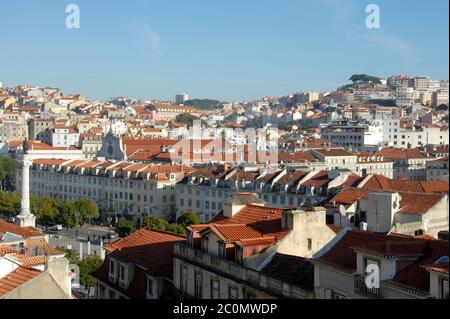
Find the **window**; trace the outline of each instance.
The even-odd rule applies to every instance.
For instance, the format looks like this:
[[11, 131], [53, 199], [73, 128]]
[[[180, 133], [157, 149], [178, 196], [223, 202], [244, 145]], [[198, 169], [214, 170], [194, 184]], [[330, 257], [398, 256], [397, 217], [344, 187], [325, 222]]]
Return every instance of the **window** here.
[[126, 271], [126, 267], [124, 265], [120, 265], [120, 279], [123, 281], [125, 281], [126, 277], [125, 275]]
[[113, 275], [115, 274], [115, 264], [113, 260], [110, 260], [110, 274]]
[[229, 299], [238, 299], [238, 289], [233, 287], [230, 287], [229, 290]]
[[154, 282], [153, 280], [149, 278], [147, 282], [147, 294], [150, 296], [154, 296], [154, 289], [153, 284], [154, 286]]
[[224, 242], [219, 242], [218, 247], [218, 256], [221, 258], [226, 258], [226, 246]]
[[180, 273], [180, 291], [182, 294], [186, 294], [187, 292], [187, 267], [185, 266], [181, 266]]
[[312, 239], [308, 239], [307, 242], [308, 246], [308, 250], [311, 251], [313, 247], [313, 240]]
[[204, 253], [208, 253], [209, 238], [207, 237], [202, 237], [201, 241], [202, 251]]
[[218, 280], [211, 280], [211, 299], [220, 299], [220, 284]]
[[100, 284], [99, 285], [99, 299], [105, 299], [105, 286]]
[[199, 300], [202, 299], [203, 285], [203, 281], [202, 274], [200, 273], [195, 273], [195, 299]]
[[447, 280], [442, 280], [441, 289], [441, 299], [449, 299], [449, 281]]

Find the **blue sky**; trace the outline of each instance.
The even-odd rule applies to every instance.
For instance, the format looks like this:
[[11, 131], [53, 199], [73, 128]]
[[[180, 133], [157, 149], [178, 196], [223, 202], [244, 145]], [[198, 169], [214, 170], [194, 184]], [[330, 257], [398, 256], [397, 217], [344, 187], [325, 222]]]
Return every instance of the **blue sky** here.
[[[91, 99], [105, 99], [119, 95], [140, 98], [173, 99], [176, 92], [185, 91], [192, 97], [227, 100], [259, 98], [266, 95], [280, 96], [299, 90], [329, 91], [345, 83], [352, 73], [366, 73], [382, 76], [394, 74], [428, 75], [436, 79], [448, 79], [449, 43], [448, 0], [213, 0], [139, 0], [117, 1], [97, 0], [47, 1], [18, 0], [1, 2], [0, 11], [0, 80], [7, 86], [27, 83], [42, 86], [58, 86], [67, 93], [83, 92]], [[381, 29], [370, 30], [365, 27], [366, 16], [365, 7], [371, 3], [379, 4], [381, 11]], [[66, 6], [71, 3], [79, 4], [81, 12], [81, 29], [65, 28]]]

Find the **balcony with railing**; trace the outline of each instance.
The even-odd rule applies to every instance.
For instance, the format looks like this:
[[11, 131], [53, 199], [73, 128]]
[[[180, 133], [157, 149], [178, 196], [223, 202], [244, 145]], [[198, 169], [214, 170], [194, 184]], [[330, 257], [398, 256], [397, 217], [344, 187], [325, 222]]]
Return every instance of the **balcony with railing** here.
[[245, 266], [233, 261], [203, 252], [198, 249], [194, 249], [185, 243], [180, 243], [175, 245], [174, 255], [189, 261], [195, 265], [204, 268], [209, 271], [219, 273], [240, 282], [244, 282], [248, 285], [262, 290], [271, 295], [283, 298], [297, 298], [305, 296], [305, 292], [301, 289], [292, 285], [270, 277], [265, 276], [255, 270], [247, 268]]
[[382, 298], [382, 288], [369, 288], [366, 283], [365, 281], [365, 277], [361, 275], [355, 275], [354, 278], [354, 289], [356, 294], [370, 298]]

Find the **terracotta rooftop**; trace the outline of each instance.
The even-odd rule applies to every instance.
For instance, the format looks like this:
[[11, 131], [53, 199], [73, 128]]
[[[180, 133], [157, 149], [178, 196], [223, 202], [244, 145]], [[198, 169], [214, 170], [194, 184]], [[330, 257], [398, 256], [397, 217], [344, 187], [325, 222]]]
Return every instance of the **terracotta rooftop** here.
[[356, 250], [363, 251], [372, 255], [376, 255], [385, 257], [406, 256], [417, 258], [408, 266], [398, 271], [393, 280], [387, 283], [402, 289], [407, 289], [415, 291], [421, 294], [426, 294], [429, 290], [429, 285], [430, 281], [428, 271], [423, 267], [432, 265], [440, 258], [448, 255], [448, 241], [426, 240], [416, 239], [412, 237], [397, 235], [385, 235], [368, 232], [350, 230], [324, 255], [316, 260], [317, 262], [332, 266], [336, 268], [347, 272], [352, 273], [356, 270]]
[[371, 190], [398, 191], [421, 193], [449, 193], [449, 184], [441, 182], [433, 181], [411, 181], [404, 179], [396, 178], [398, 179], [388, 179], [386, 176], [374, 174], [367, 177], [363, 184], [360, 186], [362, 189]]
[[[173, 276], [173, 260], [174, 244], [187, 241], [185, 237], [158, 231], [147, 229], [142, 229], [112, 244], [105, 247], [107, 254], [105, 261], [102, 267], [93, 274], [94, 277], [112, 286], [117, 290], [131, 298], [140, 299], [146, 299], [147, 287], [147, 276], [163, 277], [171, 280]], [[134, 277], [127, 290], [109, 282], [109, 260], [112, 259], [125, 263], [132, 263], [136, 265]]]
[[303, 152], [294, 152], [296, 153], [283, 152], [279, 153], [278, 156], [279, 161], [281, 161], [285, 163], [297, 163], [314, 162], [318, 161], [312, 154], [311, 152], [307, 151]]
[[355, 155], [343, 149], [317, 149], [315, 151], [324, 156], [329, 157], [344, 157], [353, 156]]
[[17, 288], [21, 286], [27, 282], [40, 275], [41, 273], [40, 271], [33, 269], [19, 267], [19, 268], [0, 279], [0, 297], [1, 297], [11, 292]]
[[0, 219], [0, 237], [4, 234], [8, 232], [25, 238], [30, 237], [43, 236], [43, 234], [39, 229], [32, 227], [20, 227]]
[[422, 153], [420, 149], [404, 149], [390, 148], [386, 148], [381, 150], [381, 151], [377, 153], [377, 156], [381, 156], [387, 159], [424, 159], [428, 157]]

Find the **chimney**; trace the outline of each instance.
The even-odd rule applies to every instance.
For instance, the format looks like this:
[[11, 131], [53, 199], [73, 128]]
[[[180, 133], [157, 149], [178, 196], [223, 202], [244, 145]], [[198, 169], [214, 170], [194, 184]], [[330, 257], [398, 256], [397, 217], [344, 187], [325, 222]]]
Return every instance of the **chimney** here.
[[66, 295], [68, 299], [71, 299], [72, 293], [72, 280], [70, 275], [71, 271], [70, 270], [69, 261], [65, 258], [60, 258], [50, 257], [47, 263], [47, 267], [46, 271], [51, 275], [55, 282], [61, 289]]
[[224, 202], [224, 206], [223, 213], [224, 217], [231, 218], [236, 214], [243, 208], [248, 205], [253, 205], [264, 206], [264, 202], [254, 193], [236, 193]]
[[307, 228], [312, 225], [316, 225], [320, 224], [322, 225], [326, 225], [326, 211], [324, 207], [315, 207], [308, 210], [298, 210], [288, 209], [284, 210], [281, 221], [282, 223], [282, 229], [287, 230], [298, 230], [302, 228]]

